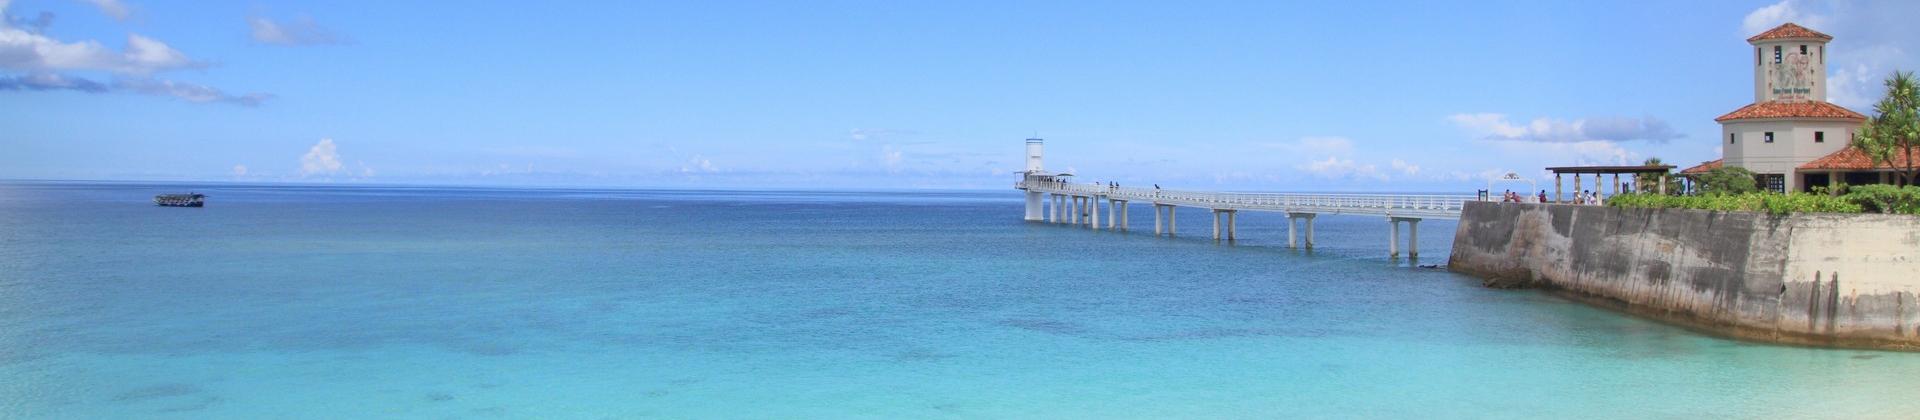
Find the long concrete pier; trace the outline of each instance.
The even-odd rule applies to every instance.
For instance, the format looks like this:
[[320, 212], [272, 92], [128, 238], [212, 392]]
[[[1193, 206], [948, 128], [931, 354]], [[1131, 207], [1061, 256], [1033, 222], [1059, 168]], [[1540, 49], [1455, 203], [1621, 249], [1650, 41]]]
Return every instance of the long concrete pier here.
[[[1132, 203], [1151, 204], [1154, 209], [1154, 234], [1172, 236], [1178, 234], [1176, 207], [1207, 209], [1212, 217], [1212, 239], [1232, 242], [1237, 239], [1237, 214], [1242, 211], [1285, 213], [1288, 221], [1288, 248], [1313, 248], [1313, 221], [1321, 214], [1377, 216], [1387, 222], [1388, 253], [1396, 258], [1401, 253], [1400, 226], [1405, 223], [1408, 233], [1405, 250], [1408, 256], [1418, 256], [1418, 223], [1425, 219], [1458, 219], [1466, 202], [1478, 199], [1472, 195], [1259, 193], [1193, 191], [1070, 182], [1068, 174], [1047, 173], [1041, 166], [1042, 139], [1027, 139], [1028, 166], [1015, 188], [1026, 192], [1025, 218], [1029, 221], [1064, 224], [1119, 231], [1130, 231], [1128, 214]], [[1102, 205], [1106, 207], [1106, 222], [1102, 223]]]

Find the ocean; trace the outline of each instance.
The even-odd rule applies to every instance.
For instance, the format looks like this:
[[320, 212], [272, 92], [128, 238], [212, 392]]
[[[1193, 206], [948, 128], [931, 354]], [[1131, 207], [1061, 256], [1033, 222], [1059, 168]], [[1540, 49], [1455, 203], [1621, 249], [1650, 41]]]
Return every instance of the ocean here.
[[[1131, 234], [1023, 222], [1019, 192], [700, 191], [46, 182], [0, 182], [0, 417], [37, 419], [532, 418], [1913, 418], [1920, 406], [1920, 354], [1766, 345], [1716, 338], [1531, 291], [1482, 289], [1476, 279], [1418, 265], [1445, 263], [1454, 223], [1423, 221], [1420, 261], [1386, 257], [1387, 223], [1377, 217], [1325, 215], [1318, 219], [1315, 251], [1287, 250], [1283, 217], [1242, 213], [1237, 244], [1210, 241], [1206, 213], [1183, 208], [1178, 238], [1154, 237], [1149, 207], [1135, 208]], [[208, 208], [153, 207], [153, 194], [188, 190], [209, 194]]]

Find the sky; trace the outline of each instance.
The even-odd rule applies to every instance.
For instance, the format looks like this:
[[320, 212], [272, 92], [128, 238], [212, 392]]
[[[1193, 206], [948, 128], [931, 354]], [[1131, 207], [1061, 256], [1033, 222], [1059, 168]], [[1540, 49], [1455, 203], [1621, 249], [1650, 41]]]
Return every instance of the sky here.
[[1509, 171], [1551, 185], [1544, 166], [1638, 163], [1652, 156], [1683, 167], [1720, 157], [1716, 117], [1752, 102], [1752, 73], [1747, 37], [1789, 20], [1835, 36], [1828, 59], [1830, 101], [1867, 114], [1887, 73], [1920, 68], [1920, 2], [1828, 0], [1743, 1], [1213, 2], [726, 2], [328, 2], [81, 0], [0, 0], [0, 179], [121, 180], [698, 188], [1012, 188], [1028, 136], [1046, 138], [1046, 169], [1075, 172], [1082, 179], [1191, 189], [1468, 192]]

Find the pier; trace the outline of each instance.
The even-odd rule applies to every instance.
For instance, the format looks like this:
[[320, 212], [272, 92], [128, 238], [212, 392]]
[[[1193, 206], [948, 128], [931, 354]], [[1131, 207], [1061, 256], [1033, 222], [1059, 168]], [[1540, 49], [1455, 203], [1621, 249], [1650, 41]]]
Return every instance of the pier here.
[[1418, 257], [1418, 225], [1424, 219], [1459, 219], [1465, 202], [1477, 200], [1476, 195], [1265, 193], [1196, 191], [1071, 182], [1069, 174], [1047, 173], [1042, 166], [1042, 139], [1027, 139], [1027, 168], [1014, 188], [1025, 191], [1025, 221], [1085, 226], [1093, 230], [1131, 231], [1129, 214], [1132, 203], [1151, 204], [1154, 212], [1153, 234], [1171, 236], [1179, 234], [1175, 208], [1182, 207], [1204, 209], [1210, 211], [1212, 239], [1230, 242], [1237, 240], [1237, 214], [1242, 211], [1282, 213], [1287, 216], [1288, 248], [1312, 248], [1314, 244], [1313, 223], [1319, 215], [1347, 215], [1379, 217], [1387, 223], [1388, 255], [1396, 258], [1401, 252], [1401, 225], [1406, 224], [1407, 237], [1404, 249], [1409, 257]]

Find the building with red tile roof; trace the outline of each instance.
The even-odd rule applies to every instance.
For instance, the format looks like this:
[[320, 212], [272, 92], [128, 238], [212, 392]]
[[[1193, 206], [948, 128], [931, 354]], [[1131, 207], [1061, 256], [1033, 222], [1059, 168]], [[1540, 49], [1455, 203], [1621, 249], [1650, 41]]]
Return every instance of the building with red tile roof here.
[[1747, 39], [1748, 43], [1753, 43], [1766, 40], [1787, 39], [1795, 39], [1818, 40], [1823, 42], [1833, 40], [1832, 36], [1789, 22], [1772, 29], [1763, 32]]
[[[1868, 117], [1860, 113], [1826, 101], [1825, 46], [1833, 37], [1796, 24], [1787, 23], [1748, 38], [1754, 52], [1754, 101], [1714, 119], [1722, 125], [1721, 143], [1723, 159], [1687, 169], [1682, 174], [1698, 174], [1723, 166], [1744, 168], [1755, 173], [1758, 183], [1765, 189], [1782, 192], [1799, 191], [1844, 180], [1849, 183], [1878, 178], [1875, 174], [1855, 175], [1849, 171], [1871, 172], [1874, 168], [1856, 165], [1859, 156], [1847, 154], [1851, 141]], [[1809, 167], [1805, 166], [1821, 160], [1846, 167]]]
[[1717, 159], [1712, 161], [1704, 162], [1698, 165], [1684, 169], [1680, 173], [1681, 175], [1686, 176], [1703, 174], [1723, 166], [1723, 159]]

